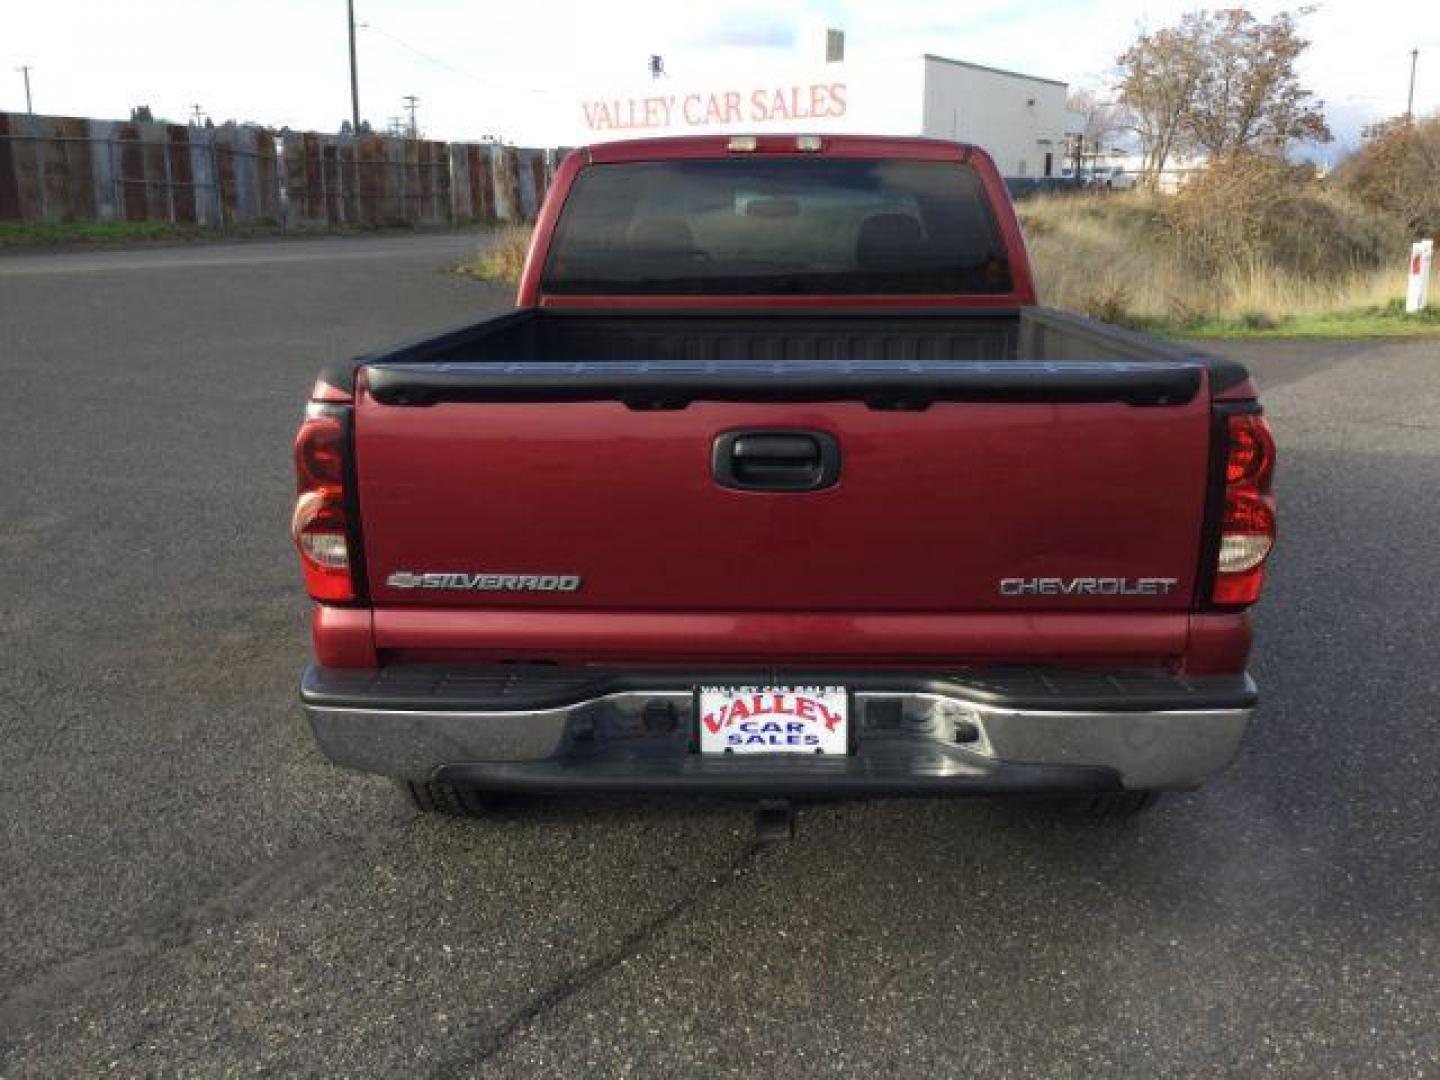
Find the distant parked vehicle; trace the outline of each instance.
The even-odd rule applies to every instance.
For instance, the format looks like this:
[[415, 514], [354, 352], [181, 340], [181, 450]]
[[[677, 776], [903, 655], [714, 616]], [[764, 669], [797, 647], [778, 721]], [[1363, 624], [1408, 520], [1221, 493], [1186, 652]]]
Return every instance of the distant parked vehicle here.
[[1136, 175], [1120, 166], [1097, 166], [1081, 172], [1082, 185], [1089, 188], [1100, 188], [1112, 190], [1130, 190], [1136, 186]]
[[1104, 186], [1099, 183], [1102, 170], [1092, 167], [1081, 168], [1078, 174], [1078, 179], [1079, 185], [1083, 188], [1091, 188], [1097, 186]]

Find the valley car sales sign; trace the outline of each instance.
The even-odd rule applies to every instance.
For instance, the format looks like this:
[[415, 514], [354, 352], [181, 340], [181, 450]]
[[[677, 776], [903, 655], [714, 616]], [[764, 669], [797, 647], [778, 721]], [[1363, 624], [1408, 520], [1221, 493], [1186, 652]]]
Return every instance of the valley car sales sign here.
[[844, 118], [847, 112], [848, 87], [844, 81], [757, 87], [753, 89], [732, 88], [688, 91], [682, 94], [664, 92], [639, 96], [591, 99], [580, 102], [584, 128], [592, 137], [622, 132], [636, 135], [654, 132], [703, 131], [729, 126], [761, 128], [776, 124], [797, 124], [802, 127], [815, 121], [830, 121]]
[[861, 63], [845, 62], [796, 68], [778, 67], [749, 72], [744, 79], [721, 75], [682, 82], [668, 77], [580, 93], [571, 102], [565, 124], [575, 144], [663, 136], [778, 132], [813, 133], [864, 131], [919, 134], [923, 125], [923, 73], [920, 64], [881, 60]]

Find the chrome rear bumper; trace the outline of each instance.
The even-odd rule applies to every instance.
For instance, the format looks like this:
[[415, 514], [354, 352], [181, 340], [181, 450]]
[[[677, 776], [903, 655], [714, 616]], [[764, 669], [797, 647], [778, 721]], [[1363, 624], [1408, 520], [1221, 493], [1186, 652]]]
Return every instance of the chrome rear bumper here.
[[[531, 683], [524, 674], [480, 684], [472, 670], [417, 669], [397, 677], [311, 668], [302, 685], [302, 700], [317, 742], [329, 759], [344, 767], [416, 780], [441, 779], [502, 788], [542, 790], [678, 790], [776, 794], [1049, 791], [1194, 788], [1230, 763], [1243, 741], [1256, 695], [1248, 677], [1212, 681], [1178, 679], [1174, 688], [1125, 673], [1097, 674], [1102, 692], [1084, 681], [1067, 696], [1063, 679], [1046, 680], [1049, 692], [1037, 694], [1034, 683], [986, 677], [826, 673], [825, 681], [852, 686], [852, 721], [857, 727], [856, 751], [847, 757], [703, 757], [693, 752], [694, 684], [716, 682], [714, 673], [595, 675], [567, 682], [548, 671]], [[815, 675], [770, 672], [724, 678], [737, 685], [812, 682]]]

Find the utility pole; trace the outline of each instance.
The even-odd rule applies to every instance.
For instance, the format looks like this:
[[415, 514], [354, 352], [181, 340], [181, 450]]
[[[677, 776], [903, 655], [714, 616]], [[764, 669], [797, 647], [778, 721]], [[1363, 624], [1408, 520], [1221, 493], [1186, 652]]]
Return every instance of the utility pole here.
[[29, 73], [33, 68], [29, 65], [22, 65], [15, 70], [22, 72], [24, 82], [27, 114], [33, 115], [33, 108], [31, 96], [31, 90]]
[[350, 81], [352, 108], [352, 127], [357, 138], [360, 130], [360, 115], [358, 91], [358, 77], [356, 43], [356, 25], [354, 15], [354, 0], [347, 0], [347, 14], [350, 72]]
[[420, 99], [417, 96], [413, 95], [407, 95], [403, 98], [410, 116], [409, 125], [409, 137], [412, 139], [418, 139], [418, 129], [416, 117], [416, 110]]
[[201, 104], [192, 104], [193, 120], [194, 125], [198, 127], [203, 126], [203, 122], [205, 118], [205, 114]]
[[1418, 60], [1418, 49], [1412, 49], [1411, 54], [1412, 62], [1405, 120], [1406, 125], [1410, 126], [1413, 121], [1413, 107], [1416, 72]]

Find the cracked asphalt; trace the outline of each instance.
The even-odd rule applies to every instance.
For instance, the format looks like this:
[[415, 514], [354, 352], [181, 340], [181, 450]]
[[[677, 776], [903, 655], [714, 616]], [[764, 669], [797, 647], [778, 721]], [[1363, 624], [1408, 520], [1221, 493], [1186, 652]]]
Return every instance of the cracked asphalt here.
[[474, 238], [429, 236], [0, 257], [0, 813], [5, 823], [0, 905], [0, 1076], [894, 1076], [1434, 1076], [1440, 1073], [1440, 681], [1433, 655], [1440, 633], [1440, 342], [1226, 345], [1253, 365], [1281, 444], [1282, 546], [1259, 621], [1254, 669], [1266, 700], [1241, 760], [1202, 793], [1171, 797], [1139, 821], [1089, 827], [1036, 804], [925, 799], [805, 806], [793, 843], [757, 847], [747, 806], [718, 800], [530, 798], [484, 824], [415, 817], [382, 781], [333, 771], [314, 750], [293, 699], [308, 642], [297, 568], [286, 536], [291, 490], [289, 445], [309, 383], [322, 360], [504, 308], [508, 296], [445, 273]]

